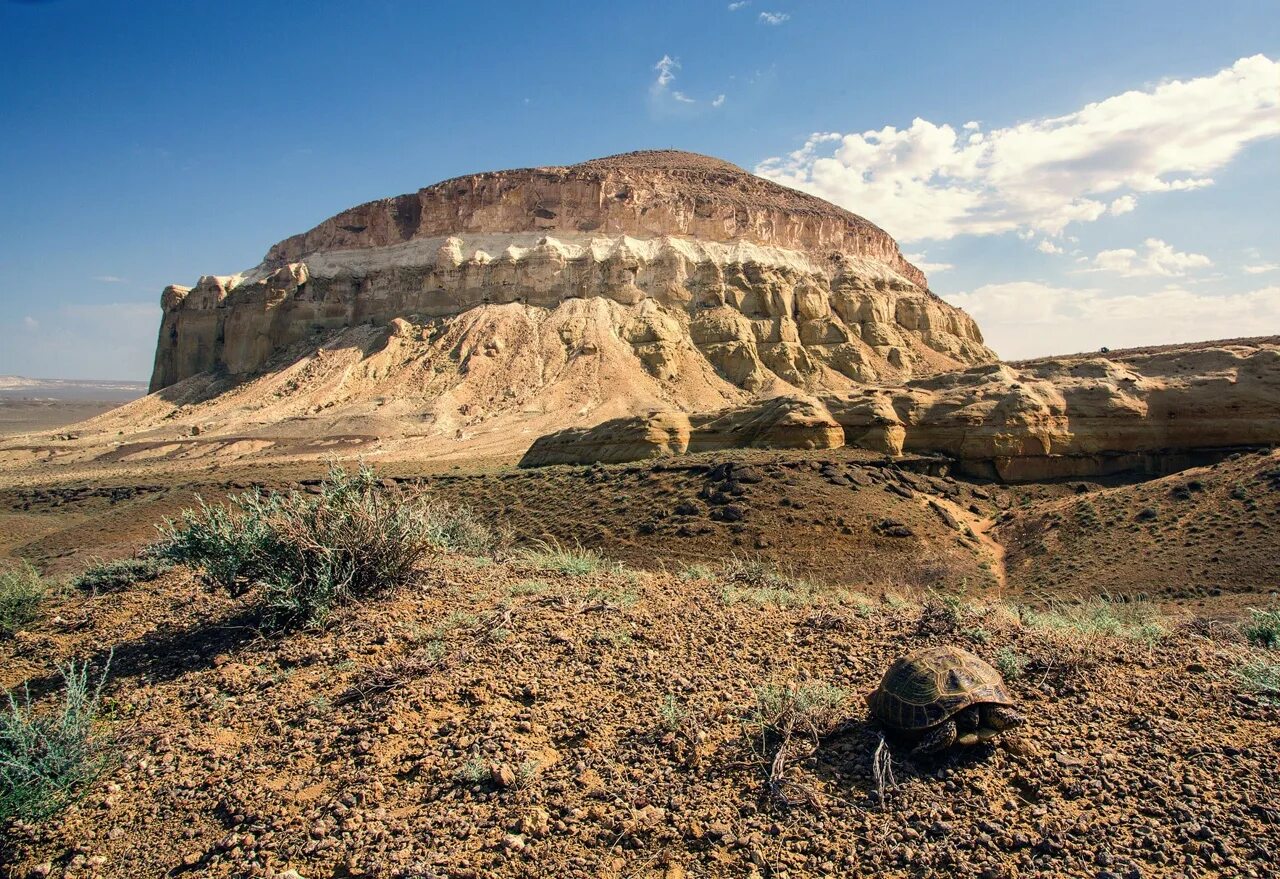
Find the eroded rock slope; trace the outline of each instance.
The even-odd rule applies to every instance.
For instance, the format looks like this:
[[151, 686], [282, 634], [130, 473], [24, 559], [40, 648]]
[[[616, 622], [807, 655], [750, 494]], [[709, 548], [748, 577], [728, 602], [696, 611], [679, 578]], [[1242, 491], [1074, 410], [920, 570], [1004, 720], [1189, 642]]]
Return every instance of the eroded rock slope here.
[[[557, 310], [573, 300], [599, 298], [618, 304], [613, 332], [633, 351], [637, 367], [661, 382], [680, 379], [680, 348], [695, 350], [727, 384], [755, 393], [778, 382], [809, 389], [921, 374], [994, 359], [971, 318], [929, 293], [924, 274], [907, 262], [890, 236], [871, 223], [819, 199], [778, 186], [721, 161], [689, 153], [659, 151], [627, 154], [571, 166], [482, 173], [443, 182], [409, 195], [359, 205], [272, 247], [260, 266], [232, 276], [203, 276], [194, 287], [170, 286], [163, 294], [164, 315], [151, 385], [153, 392], [206, 371], [248, 376], [297, 343], [320, 342], [333, 331], [403, 318], [414, 322], [457, 315], [487, 304], [510, 304], [523, 311]], [[584, 340], [571, 330], [562, 337], [567, 351], [581, 349]]]

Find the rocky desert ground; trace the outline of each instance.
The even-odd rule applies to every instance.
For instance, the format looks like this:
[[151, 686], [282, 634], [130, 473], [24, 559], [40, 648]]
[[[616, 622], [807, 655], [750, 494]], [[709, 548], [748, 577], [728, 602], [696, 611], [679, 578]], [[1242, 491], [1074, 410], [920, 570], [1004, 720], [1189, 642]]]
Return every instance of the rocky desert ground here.
[[[254, 269], [167, 288], [150, 394], [73, 424], [31, 421], [0, 441], [0, 685], [13, 696], [0, 721], [0, 876], [585, 877], [1273, 876], [1280, 839], [1280, 539], [1280, 338], [1268, 336], [1001, 363], [969, 316], [940, 300], [887, 234], [862, 218], [705, 156], [658, 150], [566, 166], [477, 174], [354, 208], [274, 246]], [[895, 658], [937, 644], [964, 647], [996, 668], [1027, 722], [978, 746], [913, 757], [911, 736], [869, 720], [865, 700]]]

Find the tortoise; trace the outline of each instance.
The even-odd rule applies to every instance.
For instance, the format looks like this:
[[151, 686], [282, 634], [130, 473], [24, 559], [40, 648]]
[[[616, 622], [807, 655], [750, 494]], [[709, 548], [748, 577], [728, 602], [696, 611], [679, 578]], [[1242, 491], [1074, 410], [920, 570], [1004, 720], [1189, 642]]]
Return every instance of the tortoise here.
[[879, 687], [867, 696], [868, 706], [873, 717], [888, 729], [906, 732], [919, 739], [911, 754], [918, 756], [939, 752], [955, 744], [966, 746], [988, 741], [1002, 731], [1022, 724], [1026, 718], [1012, 707], [1014, 702], [997, 670], [974, 654], [954, 646], [936, 646], [922, 649], [896, 660], [887, 671]]

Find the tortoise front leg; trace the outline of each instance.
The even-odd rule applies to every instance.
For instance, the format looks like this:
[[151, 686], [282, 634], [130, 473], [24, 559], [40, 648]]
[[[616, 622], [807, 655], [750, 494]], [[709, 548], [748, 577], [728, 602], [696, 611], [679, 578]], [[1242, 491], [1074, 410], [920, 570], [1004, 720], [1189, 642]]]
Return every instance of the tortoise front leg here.
[[958, 735], [958, 730], [954, 719], [950, 719], [928, 732], [911, 752], [912, 756], [918, 757], [936, 753], [946, 749], [955, 743]]
[[1011, 707], [1002, 705], [983, 705], [983, 725], [997, 731], [1001, 731], [1019, 726], [1025, 723], [1026, 719], [1024, 715]]

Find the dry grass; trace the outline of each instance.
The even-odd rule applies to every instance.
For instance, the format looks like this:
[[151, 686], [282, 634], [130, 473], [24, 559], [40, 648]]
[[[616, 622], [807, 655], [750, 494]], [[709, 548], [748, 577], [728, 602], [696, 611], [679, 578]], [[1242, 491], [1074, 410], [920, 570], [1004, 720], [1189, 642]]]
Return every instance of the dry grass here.
[[840, 688], [821, 682], [764, 685], [756, 691], [756, 704], [749, 713], [744, 724], [756, 756], [766, 767], [767, 789], [773, 799], [787, 806], [818, 802], [820, 798], [816, 791], [806, 785], [787, 778], [790, 765], [803, 756], [798, 749], [797, 738], [807, 740], [811, 751], [816, 748], [822, 738], [835, 730], [845, 717], [842, 710], [848, 695]]
[[0, 572], [0, 634], [10, 635], [36, 619], [40, 606], [45, 599], [48, 591], [48, 586], [35, 568], [24, 559], [15, 565]]

